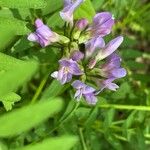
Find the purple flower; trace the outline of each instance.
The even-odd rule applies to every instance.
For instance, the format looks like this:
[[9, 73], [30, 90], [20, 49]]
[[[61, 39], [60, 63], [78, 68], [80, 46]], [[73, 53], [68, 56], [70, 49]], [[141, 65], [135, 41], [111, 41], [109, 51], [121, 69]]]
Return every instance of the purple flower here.
[[79, 101], [81, 98], [83, 96], [87, 102], [88, 103], [94, 105], [96, 104], [97, 100], [97, 99], [94, 92], [95, 92], [95, 89], [89, 86], [78, 80], [75, 80], [72, 84], [73, 87], [77, 90], [74, 97]]
[[71, 24], [72, 26], [73, 24], [73, 14], [77, 7], [79, 7], [79, 5], [85, 0], [64, 0], [64, 8], [60, 13], [61, 18], [65, 21]]
[[51, 74], [52, 77], [55, 78], [61, 82], [61, 84], [64, 84], [71, 81], [72, 80], [72, 76], [74, 75], [79, 76], [77, 75], [82, 75], [83, 73], [80, 69], [76, 61], [74, 61], [71, 59], [62, 59], [59, 61], [60, 67], [59, 71], [56, 71]]
[[107, 62], [107, 63], [102, 66], [101, 70], [101, 74], [103, 77], [110, 78], [115, 78], [115, 79], [124, 77], [125, 75], [126, 77], [126, 70], [120, 66], [121, 64], [121, 58], [116, 54], [112, 54], [112, 55], [108, 57]]
[[114, 24], [114, 20], [111, 13], [107, 12], [100, 12], [102, 13], [97, 13], [94, 18], [93, 21], [93, 23], [89, 29], [88, 29], [91, 33], [92, 37], [96, 37], [98, 36], [102, 37], [109, 34], [111, 32], [113, 24]]
[[95, 58], [98, 62], [99, 61], [107, 57], [113, 53], [113, 52], [117, 50], [117, 49], [121, 44], [123, 41], [123, 37], [122, 36], [118, 36], [118, 37], [110, 41], [104, 48], [100, 49], [98, 53]]
[[84, 58], [84, 54], [81, 52], [77, 50], [73, 52], [71, 57], [72, 59], [73, 60], [78, 62], [79, 61]]
[[86, 54], [86, 58], [88, 58], [92, 56], [95, 51], [96, 53], [96, 50], [104, 47], [105, 46], [105, 42], [104, 42], [103, 38], [99, 37], [94, 37], [96, 38], [93, 38], [85, 43]]
[[77, 21], [76, 26], [78, 29], [82, 31], [83, 30], [87, 27], [89, 23], [87, 19], [81, 19]]
[[51, 31], [51, 30], [48, 26], [43, 24], [42, 20], [38, 19], [37, 18], [35, 22], [36, 30], [34, 33], [29, 34], [28, 39], [29, 41], [38, 42], [42, 47], [46, 47], [46, 46], [51, 44], [51, 43], [59, 41], [59, 35], [56, 33]]
[[116, 84], [112, 82], [116, 79], [114, 78], [108, 78], [110, 79], [102, 80], [103, 81], [96, 80], [97, 84], [101, 86], [100, 90], [96, 91], [95, 94], [97, 95], [105, 89], [109, 89], [110, 90], [115, 91], [120, 87]]

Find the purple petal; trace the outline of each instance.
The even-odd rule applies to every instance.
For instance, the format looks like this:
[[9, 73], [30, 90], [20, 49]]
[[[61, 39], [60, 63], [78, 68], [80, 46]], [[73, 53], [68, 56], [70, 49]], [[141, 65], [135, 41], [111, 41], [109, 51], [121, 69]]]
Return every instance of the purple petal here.
[[91, 56], [96, 50], [97, 49], [104, 48], [105, 44], [104, 40], [102, 40], [104, 39], [100, 37], [97, 37], [93, 38], [90, 40], [85, 44], [86, 52], [86, 56], [87, 58]]
[[93, 94], [88, 94], [84, 95], [84, 96], [88, 104], [95, 105], [97, 103], [97, 99], [95, 95]]
[[99, 52], [97, 56], [96, 57], [97, 60], [101, 60], [112, 54], [120, 45], [123, 41], [123, 37], [121, 36], [120, 36], [116, 38], [111, 41], [100, 51]]
[[69, 61], [72, 59], [61, 59], [60, 61], [59, 59], [59, 64], [62, 66], [66, 67], [70, 67], [71, 62]]
[[77, 21], [76, 26], [78, 29], [82, 31], [83, 30], [87, 27], [89, 23], [87, 19], [81, 19]]
[[70, 82], [72, 79], [72, 74], [71, 73], [67, 73], [67, 81], [65, 82]]
[[86, 86], [84, 83], [79, 80], [75, 80], [71, 85], [76, 89], [80, 89]]
[[[64, 75], [64, 72], [65, 68], [63, 66], [60, 70], [59, 68], [57, 79], [60, 81], [61, 81]], [[66, 76], [66, 78], [67, 78], [67, 77]]]
[[89, 94], [94, 92], [96, 90], [94, 88], [87, 85], [86, 86], [83, 90], [83, 94]]
[[36, 19], [35, 24], [36, 28], [38, 28], [44, 25], [42, 20], [40, 19]]
[[65, 21], [69, 23], [71, 23], [72, 26], [73, 24], [73, 14], [75, 10], [83, 1], [84, 0], [76, 0], [75, 2], [67, 0], [65, 0], [64, 7], [64, 8], [60, 13], [61, 18]]
[[74, 51], [71, 57], [73, 61], [79, 61], [84, 58], [84, 54], [82, 52], [78, 51]]
[[114, 83], [111, 83], [109, 84], [105, 87], [109, 89], [110, 90], [115, 91], [120, 87], [118, 85]]
[[117, 69], [112, 70], [112, 72], [111, 73], [113, 77], [117, 78], [121, 78], [126, 76], [126, 74], [127, 74], [125, 69], [124, 68], [121, 68]]
[[107, 22], [108, 20], [113, 19], [112, 16], [113, 15], [109, 12], [100, 12], [102, 13], [97, 13], [94, 17], [93, 21], [96, 25], [97, 24], [101, 25]]
[[114, 20], [111, 13], [107, 12], [104, 12], [96, 14], [93, 20], [93, 24], [91, 28], [92, 35], [96, 37], [96, 36], [100, 36], [102, 37], [110, 33], [113, 25], [114, 24]]
[[70, 73], [72, 73], [74, 75], [82, 75], [83, 73], [78, 66], [77, 63], [72, 63], [69, 69], [70, 69]]
[[110, 55], [107, 60], [106, 64], [102, 65], [102, 70], [104, 71], [108, 71], [114, 69], [120, 68], [121, 59], [119, 55], [118, 57], [118, 55], [114, 53], [115, 54]]
[[82, 92], [79, 90], [77, 90], [74, 96], [74, 98], [78, 100], [79, 101], [80, 100], [82, 96]]

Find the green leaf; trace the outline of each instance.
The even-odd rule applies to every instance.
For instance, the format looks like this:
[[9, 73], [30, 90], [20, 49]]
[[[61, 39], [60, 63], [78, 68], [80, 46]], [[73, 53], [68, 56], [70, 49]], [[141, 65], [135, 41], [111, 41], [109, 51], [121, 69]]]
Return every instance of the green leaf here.
[[11, 92], [12, 93], [8, 93], [7, 95], [0, 97], [0, 99], [2, 102], [4, 106], [7, 111], [12, 109], [12, 107], [16, 101], [17, 102], [20, 101], [21, 97], [15, 93]]
[[0, 130], [0, 137], [8, 137], [17, 135], [32, 128], [36, 126], [40, 123], [44, 121], [49, 117], [58, 112], [62, 109], [63, 103], [62, 103], [63, 101], [59, 99], [49, 100], [45, 101], [32, 105], [29, 105], [6, 114], [0, 117], [0, 125], [1, 123]]
[[0, 0], [0, 5], [1, 7], [16, 8], [32, 8], [37, 9], [44, 8], [46, 6], [46, 2], [43, 0]]
[[22, 148], [14, 149], [17, 150], [59, 150], [57, 149], [65, 150], [69, 150], [76, 144], [78, 140], [77, 137], [71, 136], [63, 136], [63, 137], [47, 139], [41, 142], [34, 145], [33, 144]]
[[125, 62], [127, 66], [131, 69], [135, 70], [136, 68], [136, 70], [139, 69], [144, 69], [145, 68], [145, 64], [133, 61], [134, 60], [127, 60], [129, 61]]
[[1, 42], [0, 47], [0, 51], [4, 51], [4, 50], [15, 37], [15, 34], [13, 30], [12, 29], [8, 29], [6, 26], [6, 28], [2, 27], [1, 29], [0, 27], [0, 34], [1, 32], [0, 37], [0, 44]]
[[90, 0], [84, 0], [86, 1], [82, 3], [84, 4], [80, 4], [82, 5], [75, 11], [74, 18], [77, 19], [85, 18], [89, 20], [91, 22], [95, 14], [95, 11]]
[[2, 28], [4, 30], [13, 31], [15, 35], [23, 35], [29, 33], [30, 31], [26, 26], [26, 22], [18, 20], [19, 19], [2, 18], [1, 16], [0, 21], [0, 28]]
[[60, 82], [56, 80], [53, 80], [49, 87], [44, 91], [42, 95], [42, 99], [46, 99], [46, 98], [58, 96], [62, 91], [64, 88], [64, 86], [60, 84]]
[[[112, 98], [115, 99], [124, 99], [128, 93], [129, 94], [131, 92], [131, 88], [128, 82], [123, 82], [125, 83], [122, 83], [120, 87], [116, 92], [112, 94]], [[126, 89], [126, 90], [125, 91], [125, 89]]]
[[138, 51], [140, 50], [128, 49], [124, 49], [121, 51], [122, 57], [127, 59], [141, 57], [142, 56], [142, 52]]
[[56, 12], [52, 15], [50, 16], [52, 17], [48, 17], [47, 22], [47, 24], [51, 27], [62, 27], [64, 24], [64, 22], [62, 18], [60, 17], [59, 12], [58, 10], [57, 12]]
[[60, 9], [63, 5], [63, 0], [45, 0], [47, 3], [46, 7], [42, 9], [43, 16], [44, 15], [46, 15], [56, 11], [56, 10]]
[[16, 91], [21, 85], [29, 80], [36, 71], [38, 67], [38, 66], [37, 62], [33, 61], [27, 61], [27, 62], [15, 59], [15, 58], [2, 54], [0, 54], [0, 58], [2, 57], [2, 59], [0, 59], [0, 91], [0, 96], [3, 96], [7, 94], [8, 93]]

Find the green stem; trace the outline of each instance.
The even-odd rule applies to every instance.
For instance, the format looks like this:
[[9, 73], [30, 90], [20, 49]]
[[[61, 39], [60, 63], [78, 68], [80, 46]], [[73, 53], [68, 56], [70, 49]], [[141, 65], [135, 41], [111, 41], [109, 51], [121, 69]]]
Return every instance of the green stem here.
[[84, 139], [83, 133], [83, 129], [81, 128], [79, 128], [79, 133], [81, 141], [83, 148], [83, 150], [88, 150]]
[[34, 95], [31, 101], [31, 104], [34, 104], [38, 98], [42, 91], [42, 90], [44, 87], [48, 78], [48, 75], [46, 75], [41, 82]]
[[74, 109], [63, 119], [59, 121], [57, 125], [56, 125], [54, 129], [51, 130], [49, 134], [53, 132], [54, 131], [65, 122], [71, 117], [78, 107], [80, 103], [78, 101], [75, 105]]
[[98, 106], [101, 108], [110, 108], [119, 109], [132, 110], [146, 111], [150, 111], [150, 106], [143, 106], [129, 105], [123, 105], [109, 104], [103, 104]]

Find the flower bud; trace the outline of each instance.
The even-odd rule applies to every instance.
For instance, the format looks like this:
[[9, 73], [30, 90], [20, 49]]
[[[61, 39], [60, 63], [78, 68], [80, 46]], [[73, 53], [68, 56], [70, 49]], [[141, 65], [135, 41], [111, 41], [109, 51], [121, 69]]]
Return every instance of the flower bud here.
[[87, 27], [89, 23], [87, 19], [81, 19], [77, 21], [76, 26], [78, 29], [82, 31], [83, 30]]

